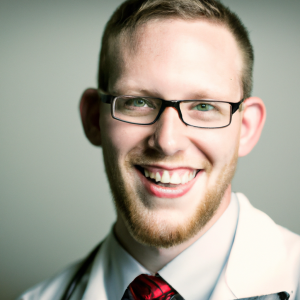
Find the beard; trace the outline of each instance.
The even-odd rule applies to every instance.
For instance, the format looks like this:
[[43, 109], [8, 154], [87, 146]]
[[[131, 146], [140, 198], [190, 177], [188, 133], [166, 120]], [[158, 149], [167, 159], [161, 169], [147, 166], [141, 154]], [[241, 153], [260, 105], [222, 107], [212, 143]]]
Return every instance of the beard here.
[[[110, 147], [106, 147], [102, 144], [105, 169], [107, 174], [117, 213], [122, 217], [127, 229], [134, 239], [140, 243], [148, 246], [160, 248], [169, 248], [180, 244], [192, 238], [209, 222], [216, 212], [220, 205], [226, 190], [231, 182], [235, 172], [238, 158], [237, 149], [228, 164], [224, 165], [215, 180], [213, 185], [206, 188], [197, 200], [197, 205], [195, 210], [190, 214], [182, 218], [175, 219], [166, 214], [162, 215], [158, 214], [145, 189], [143, 186], [137, 186], [135, 180], [130, 180], [129, 177], [134, 165], [150, 165], [159, 162], [179, 161], [178, 157], [168, 158], [152, 150], [141, 153], [135, 149], [127, 155], [123, 165], [118, 164], [116, 157]], [[206, 162], [205, 173], [210, 174], [212, 169], [211, 163]]]

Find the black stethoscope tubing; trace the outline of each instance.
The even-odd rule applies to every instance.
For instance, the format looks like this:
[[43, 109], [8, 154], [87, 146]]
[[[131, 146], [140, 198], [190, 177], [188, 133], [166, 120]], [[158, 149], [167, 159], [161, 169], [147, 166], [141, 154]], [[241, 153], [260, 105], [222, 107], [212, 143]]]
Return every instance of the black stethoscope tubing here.
[[79, 268], [70, 281], [62, 297], [61, 296], [61, 300], [70, 300], [73, 293], [80, 282], [84, 275], [92, 264], [101, 246], [102, 242], [101, 242], [84, 260], [81, 264]]

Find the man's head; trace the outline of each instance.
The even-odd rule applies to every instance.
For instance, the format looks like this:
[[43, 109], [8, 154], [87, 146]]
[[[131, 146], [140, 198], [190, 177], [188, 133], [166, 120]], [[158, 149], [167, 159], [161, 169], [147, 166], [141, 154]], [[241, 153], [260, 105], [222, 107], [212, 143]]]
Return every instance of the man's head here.
[[[111, 117], [111, 104], [101, 103], [99, 112], [99, 101], [95, 90], [87, 90], [82, 97], [81, 112], [86, 134], [93, 144], [102, 146], [106, 170], [117, 209], [119, 221], [124, 223], [133, 237], [139, 242], [156, 247], [168, 247], [179, 244], [193, 237], [220, 211], [225, 210], [230, 200], [230, 185], [237, 163], [237, 158], [250, 152], [258, 139], [265, 119], [265, 109], [259, 98], [248, 98], [245, 102], [245, 111], [238, 110], [232, 117], [231, 125], [223, 128], [209, 129], [188, 126], [182, 122], [176, 109], [172, 107], [167, 107], [156, 123], [147, 126], [125, 123]], [[156, 97], [168, 100], [201, 100], [206, 99], [229, 102], [239, 102], [245, 95], [249, 96], [251, 88], [252, 52], [246, 31], [234, 15], [234, 22], [228, 19], [229, 11], [217, 2], [189, 0], [157, 1], [129, 1], [122, 5], [109, 22], [104, 35], [100, 61], [99, 86], [102, 91], [116, 96], [123, 95]], [[242, 31], [244, 35], [243, 39], [248, 41], [247, 47], [237, 40]], [[239, 34], [235, 33], [232, 23], [238, 24]], [[172, 178], [176, 184], [169, 183]], [[143, 12], [148, 16], [143, 18]]]

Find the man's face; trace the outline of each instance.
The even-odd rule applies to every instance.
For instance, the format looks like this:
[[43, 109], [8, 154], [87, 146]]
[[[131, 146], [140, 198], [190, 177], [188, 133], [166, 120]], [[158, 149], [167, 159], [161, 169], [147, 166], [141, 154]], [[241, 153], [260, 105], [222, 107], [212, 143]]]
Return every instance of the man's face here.
[[[230, 126], [219, 129], [205, 129], [186, 126], [180, 119], [177, 111], [169, 106], [154, 125], [143, 126], [121, 122], [111, 117], [109, 104], [101, 104], [100, 126], [105, 166], [118, 212], [118, 217], [123, 219], [128, 229], [136, 240], [148, 245], [160, 247], [168, 247], [181, 243], [195, 235], [211, 218], [217, 210], [226, 191], [230, 191], [230, 184], [236, 167], [240, 133], [241, 115], [239, 111], [234, 114]], [[150, 96], [170, 100], [212, 99], [237, 103], [243, 97], [241, 83], [242, 57], [233, 36], [226, 28], [204, 21], [163, 20], [150, 22], [139, 30], [135, 40], [135, 48], [123, 43], [120, 47], [122, 65], [116, 66], [119, 71], [109, 87], [109, 92], [114, 95]], [[145, 176], [145, 170], [150, 174], [168, 179], [168, 176], [180, 179], [181, 183], [173, 184], [160, 182]]]

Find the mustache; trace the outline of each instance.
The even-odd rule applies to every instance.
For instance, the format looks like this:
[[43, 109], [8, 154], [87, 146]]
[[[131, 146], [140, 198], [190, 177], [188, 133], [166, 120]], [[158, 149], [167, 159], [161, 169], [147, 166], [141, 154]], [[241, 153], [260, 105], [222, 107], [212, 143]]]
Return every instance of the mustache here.
[[191, 160], [193, 161], [187, 161], [187, 157], [181, 151], [176, 154], [171, 156], [167, 156], [155, 150], [151, 149], [147, 149], [143, 150], [135, 148], [128, 153], [125, 159], [125, 164], [129, 166], [130, 165], [154, 165], [159, 163], [162, 164], [166, 163], [172, 165], [193, 166], [198, 169], [202, 169], [211, 170], [212, 165], [207, 159], [199, 161]]
[[152, 149], [141, 150], [135, 148], [127, 154], [125, 161], [128, 163], [133, 164], [141, 165], [142, 164], [154, 164], [160, 162], [167, 162], [174, 161], [178, 161], [178, 158], [166, 156]]

